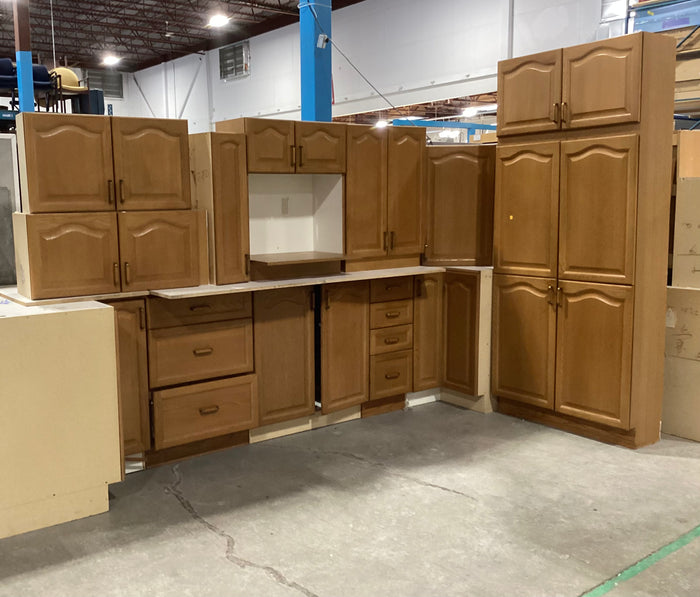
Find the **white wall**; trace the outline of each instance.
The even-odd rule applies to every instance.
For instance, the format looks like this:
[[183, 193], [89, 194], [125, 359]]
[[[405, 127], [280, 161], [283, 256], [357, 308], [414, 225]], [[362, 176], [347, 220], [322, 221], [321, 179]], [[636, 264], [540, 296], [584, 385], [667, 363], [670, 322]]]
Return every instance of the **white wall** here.
[[[403, 0], [366, 0], [333, 13], [332, 38], [371, 82], [396, 106], [431, 101], [496, 90], [496, 63], [501, 59], [594, 40], [600, 19], [602, 0]], [[243, 116], [300, 118], [299, 27], [295, 24], [250, 39], [251, 71], [247, 78], [226, 82], [219, 79], [218, 51], [182, 58], [141, 71], [129, 77], [126, 112], [130, 115], [189, 118], [191, 133], [213, 129], [212, 122]], [[334, 116], [388, 107], [333, 48]], [[187, 103], [184, 98], [196, 74], [195, 85]]]

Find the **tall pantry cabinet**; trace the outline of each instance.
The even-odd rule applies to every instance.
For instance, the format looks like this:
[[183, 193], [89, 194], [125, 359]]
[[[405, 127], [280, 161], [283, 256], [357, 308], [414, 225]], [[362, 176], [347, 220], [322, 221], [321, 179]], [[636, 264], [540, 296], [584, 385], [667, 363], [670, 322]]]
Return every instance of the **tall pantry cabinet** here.
[[639, 33], [499, 63], [499, 102], [494, 225], [494, 302], [492, 384], [501, 412], [529, 418], [600, 439], [636, 448], [658, 440], [663, 384], [664, 308], [670, 177], [674, 49], [673, 40], [662, 35]]

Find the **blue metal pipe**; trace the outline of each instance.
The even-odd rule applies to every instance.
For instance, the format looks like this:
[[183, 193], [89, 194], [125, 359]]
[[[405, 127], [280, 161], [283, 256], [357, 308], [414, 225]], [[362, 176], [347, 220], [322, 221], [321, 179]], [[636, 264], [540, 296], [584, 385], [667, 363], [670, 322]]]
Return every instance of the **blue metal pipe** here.
[[300, 24], [300, 55], [301, 77], [301, 118], [305, 121], [325, 121], [330, 122], [332, 118], [332, 78], [331, 45], [328, 40], [331, 36], [331, 0], [304, 0], [299, 4]]

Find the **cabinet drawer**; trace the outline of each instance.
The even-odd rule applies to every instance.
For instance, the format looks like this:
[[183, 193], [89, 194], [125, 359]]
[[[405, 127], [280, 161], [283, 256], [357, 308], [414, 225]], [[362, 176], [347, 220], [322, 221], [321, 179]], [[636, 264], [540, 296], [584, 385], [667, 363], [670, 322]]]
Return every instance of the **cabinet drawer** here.
[[257, 387], [255, 374], [195, 384], [153, 392], [154, 440], [154, 446], [156, 450], [208, 438], [253, 428], [257, 425]]
[[407, 393], [412, 390], [412, 350], [404, 351], [373, 356], [370, 357], [370, 399], [375, 399]]
[[154, 388], [253, 371], [252, 319], [243, 319], [231, 321], [160, 329], [149, 331], [149, 362], [150, 386]]
[[153, 297], [148, 298], [148, 329], [154, 329], [192, 324], [196, 324], [251, 317], [252, 309], [251, 293], [237, 294], [181, 299], [176, 300]]
[[370, 302], [374, 303], [412, 298], [413, 288], [413, 276], [407, 276], [403, 277], [371, 280], [370, 285]]
[[413, 342], [413, 327], [410, 323], [405, 325], [395, 326], [370, 331], [370, 355], [383, 354], [383, 353], [400, 351], [412, 348]]
[[386, 302], [372, 304], [370, 307], [370, 328], [373, 329], [408, 324], [412, 323], [413, 317], [413, 301], [410, 299], [407, 300]]

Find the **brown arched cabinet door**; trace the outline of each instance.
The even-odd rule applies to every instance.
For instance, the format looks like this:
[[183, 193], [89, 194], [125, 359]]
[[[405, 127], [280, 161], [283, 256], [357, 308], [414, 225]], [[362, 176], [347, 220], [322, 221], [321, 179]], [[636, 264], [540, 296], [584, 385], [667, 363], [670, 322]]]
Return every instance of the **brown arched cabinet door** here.
[[554, 279], [514, 276], [494, 275], [493, 288], [492, 367], [492, 392], [496, 396], [550, 409], [554, 409], [554, 390], [556, 323], [556, 283]]
[[560, 285], [559, 298], [560, 305], [557, 324], [556, 411], [565, 414], [626, 430], [630, 428], [630, 400], [633, 327], [633, 291], [632, 287], [562, 281]]
[[346, 169], [346, 125], [341, 123], [313, 122], [295, 122], [296, 158], [296, 173], [344, 173]]

